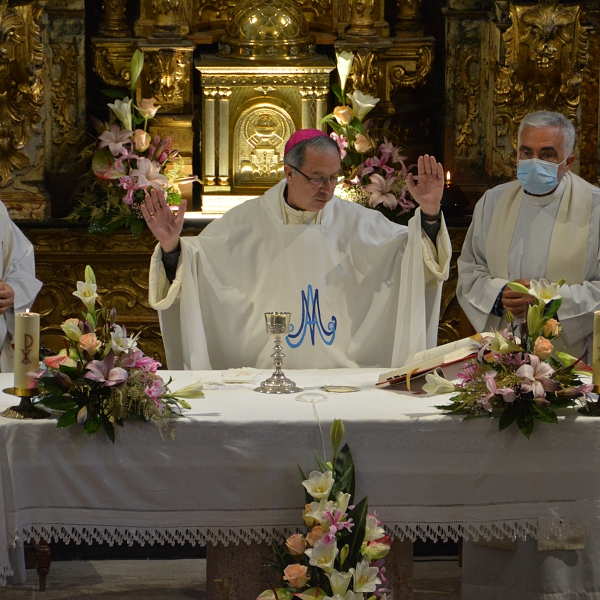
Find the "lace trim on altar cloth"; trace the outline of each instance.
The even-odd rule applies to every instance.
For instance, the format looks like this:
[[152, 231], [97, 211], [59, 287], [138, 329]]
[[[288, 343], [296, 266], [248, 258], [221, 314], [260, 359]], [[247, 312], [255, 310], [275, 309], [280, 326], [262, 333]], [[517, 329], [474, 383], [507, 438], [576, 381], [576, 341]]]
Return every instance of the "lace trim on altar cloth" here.
[[[179, 527], [157, 528], [104, 526], [28, 525], [16, 532], [9, 533], [9, 543], [14, 546], [17, 541], [36, 542], [40, 540], [70, 542], [77, 544], [107, 543], [108, 545], [159, 544], [179, 545], [187, 543], [193, 545], [220, 544], [224, 545], [281, 540], [295, 533], [303, 533], [307, 529], [300, 523], [292, 525], [271, 525], [248, 527]], [[558, 517], [551, 519], [521, 519], [506, 521], [439, 523], [420, 523], [384, 524], [391, 537], [401, 539], [442, 541], [477, 538], [482, 537], [487, 540], [504, 537], [512, 539], [563, 537], [585, 529], [600, 536], [600, 521]]]

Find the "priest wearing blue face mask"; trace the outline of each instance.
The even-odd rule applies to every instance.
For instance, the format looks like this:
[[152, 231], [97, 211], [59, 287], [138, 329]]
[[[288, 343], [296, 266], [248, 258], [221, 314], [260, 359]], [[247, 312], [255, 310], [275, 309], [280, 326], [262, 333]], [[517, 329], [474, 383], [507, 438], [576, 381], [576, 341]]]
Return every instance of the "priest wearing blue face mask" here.
[[[578, 357], [589, 351], [587, 361], [591, 360], [593, 324], [593, 311], [600, 309], [600, 190], [569, 171], [575, 160], [573, 152], [575, 131], [570, 121], [558, 113], [540, 111], [529, 114], [522, 120], [519, 132], [517, 181], [500, 185], [486, 192], [477, 204], [458, 264], [459, 277], [457, 293], [460, 304], [477, 332], [505, 326], [507, 309], [520, 319], [525, 315], [531, 297], [510, 290], [506, 285], [509, 281], [518, 281], [528, 287], [531, 280], [545, 278], [553, 282], [565, 278], [567, 283], [559, 289], [563, 300], [558, 315], [563, 331], [557, 342], [564, 341], [563, 350]], [[567, 519], [565, 536], [512, 541], [507, 539], [463, 543], [462, 600], [563, 600], [600, 598], [600, 538], [586, 535]]]
[[474, 328], [479, 331], [505, 327], [507, 310], [518, 318], [524, 317], [532, 297], [511, 290], [505, 285], [510, 281], [517, 281], [528, 287], [531, 280], [547, 279], [553, 283], [565, 277], [567, 283], [559, 289], [563, 302], [558, 314], [563, 331], [555, 348], [579, 357], [589, 350], [587, 360], [591, 361], [593, 321], [593, 311], [600, 309], [600, 190], [569, 171], [576, 158], [574, 154], [575, 130], [570, 121], [559, 113], [539, 111], [528, 114], [522, 121], [519, 129], [517, 181], [500, 185], [486, 192], [477, 204], [458, 264], [459, 278], [457, 290], [458, 300]]

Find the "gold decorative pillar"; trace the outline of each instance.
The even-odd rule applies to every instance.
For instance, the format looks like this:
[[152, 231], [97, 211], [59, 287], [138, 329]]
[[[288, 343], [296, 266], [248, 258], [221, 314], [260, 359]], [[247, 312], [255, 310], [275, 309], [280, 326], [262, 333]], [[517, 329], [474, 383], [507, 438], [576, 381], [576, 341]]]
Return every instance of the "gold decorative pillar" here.
[[314, 87], [301, 87], [299, 91], [301, 98], [301, 128], [304, 129], [314, 127], [313, 112], [313, 103], [315, 95]]
[[195, 10], [194, 3], [190, 0], [139, 0], [140, 10], [140, 17], [134, 25], [134, 32], [137, 37], [157, 38], [170, 39], [186, 37], [190, 30], [189, 22], [192, 14]]
[[104, 12], [99, 24], [99, 32], [101, 36], [108, 37], [129, 37], [131, 33], [125, 22], [125, 17], [127, 0], [103, 0], [103, 4]]
[[423, 36], [423, 26], [421, 14], [421, 0], [397, 0], [398, 14], [398, 18], [395, 30], [397, 37], [404, 37], [415, 38]]
[[315, 127], [323, 131], [327, 131], [327, 126], [323, 123], [322, 125], [321, 121], [327, 113], [327, 109], [328, 87], [320, 87], [315, 89], [316, 117], [316, 122]]
[[44, 78], [44, 51], [41, 24], [46, 1], [32, 0], [15, 4], [0, 3], [0, 196], [13, 218], [38, 219], [44, 218], [49, 207], [44, 186], [44, 147], [43, 128], [46, 115], [46, 94]]
[[[220, 87], [218, 91], [219, 99], [219, 173], [218, 182], [220, 186], [229, 186], [230, 174], [229, 156], [230, 152], [229, 143], [229, 98], [232, 93], [231, 88]], [[230, 187], [227, 187], [228, 192]]]
[[364, 43], [377, 42], [379, 38], [377, 30], [374, 27], [375, 21], [374, 16], [375, 0], [351, 0], [350, 23], [350, 28], [346, 33], [346, 41], [353, 42], [359, 41]]
[[213, 87], [205, 87], [203, 90], [204, 101], [203, 106], [203, 134], [202, 138], [203, 174], [203, 184], [206, 186], [215, 186], [216, 181], [215, 160], [215, 139], [216, 135], [215, 118], [215, 100], [217, 93], [217, 89]]

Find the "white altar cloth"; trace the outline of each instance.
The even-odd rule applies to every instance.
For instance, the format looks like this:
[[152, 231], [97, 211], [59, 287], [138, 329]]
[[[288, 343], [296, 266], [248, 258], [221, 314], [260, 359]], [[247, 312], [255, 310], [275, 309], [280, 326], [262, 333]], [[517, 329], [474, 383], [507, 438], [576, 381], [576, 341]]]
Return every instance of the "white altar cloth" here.
[[[324, 448], [312, 404], [296, 401], [296, 395], [277, 396], [254, 393], [255, 383], [207, 389], [205, 398], [190, 401], [193, 409], [177, 422], [175, 439], [162, 438], [154, 425], [129, 422], [117, 430], [114, 446], [102, 431], [89, 438], [79, 426], [56, 430], [56, 420], [23, 421], [0, 418], [0, 434], [4, 451], [0, 455], [0, 501], [4, 519], [0, 520], [0, 580], [11, 574], [7, 547], [17, 539], [43, 538], [78, 542], [223, 543], [268, 539], [273, 535], [299, 530], [304, 499], [296, 465], [307, 473], [315, 467], [314, 451]], [[569, 413], [558, 425], [538, 423], [529, 442], [515, 427], [499, 433], [497, 419], [463, 422], [460, 416], [445, 416], [433, 406], [445, 403], [446, 397], [429, 398], [374, 388], [380, 368], [285, 372], [301, 387], [316, 393], [321, 385], [356, 385], [361, 392], [340, 394], [322, 392], [329, 400], [314, 405], [322, 424], [327, 450], [329, 425], [334, 418], [343, 418], [356, 466], [357, 498], [369, 494], [369, 504], [393, 535], [438, 539], [503, 532], [511, 535], [538, 534], [538, 522], [568, 518], [583, 523], [592, 535], [600, 532], [600, 420]], [[172, 390], [197, 380], [215, 381], [218, 372], [173, 372]], [[1, 390], [12, 385], [11, 374], [0, 374]], [[12, 397], [0, 394], [0, 409], [15, 403]]]

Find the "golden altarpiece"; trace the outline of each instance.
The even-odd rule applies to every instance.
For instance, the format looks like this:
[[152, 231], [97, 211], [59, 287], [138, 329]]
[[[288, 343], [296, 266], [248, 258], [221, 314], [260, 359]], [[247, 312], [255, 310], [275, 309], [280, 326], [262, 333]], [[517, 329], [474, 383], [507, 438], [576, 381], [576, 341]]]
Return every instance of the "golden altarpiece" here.
[[[92, 264], [127, 327], [142, 331], [146, 352], [162, 355], [157, 318], [147, 303], [148, 261], [154, 242], [146, 232], [138, 241], [123, 231], [106, 238], [86, 234], [84, 229], [57, 220], [68, 212], [68, 188], [80, 172], [66, 169], [66, 155], [77, 152], [89, 120], [103, 104], [99, 90], [108, 87], [128, 88], [128, 61], [137, 47], [145, 52], [145, 66], [136, 94], [155, 98], [162, 107], [152, 127], [162, 135], [171, 135], [189, 170], [202, 179], [190, 200], [196, 210], [223, 210], [229, 201], [260, 193], [280, 178], [283, 143], [292, 131], [307, 126], [321, 127], [320, 120], [334, 105], [329, 85], [333, 78], [335, 51], [351, 50], [356, 54], [350, 85], [381, 99], [372, 116], [390, 130], [412, 160], [423, 151], [440, 156], [453, 179], [474, 202], [487, 187], [514, 177], [516, 133], [521, 117], [539, 107], [561, 111], [573, 121], [578, 131], [579, 173], [594, 184], [598, 181], [598, 82], [600, 58], [596, 2], [560, 4], [551, 1], [518, 4], [477, 0], [202, 0], [0, 0], [0, 198], [36, 247], [38, 277], [45, 283], [40, 299], [45, 344], [56, 345], [60, 322], [79, 308], [69, 294], [87, 263]], [[439, 340], [458, 337], [459, 315], [454, 293], [456, 270], [445, 288]], [[454, 251], [458, 254], [468, 219], [453, 231]], [[198, 234], [201, 224], [185, 229], [186, 234]]]

